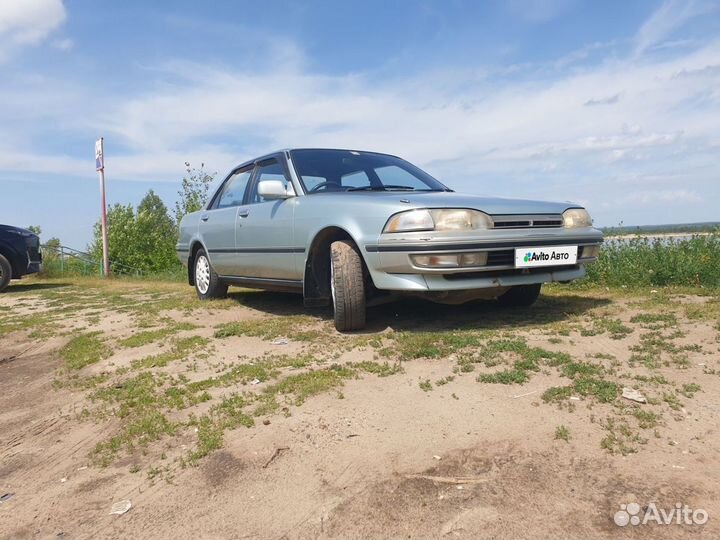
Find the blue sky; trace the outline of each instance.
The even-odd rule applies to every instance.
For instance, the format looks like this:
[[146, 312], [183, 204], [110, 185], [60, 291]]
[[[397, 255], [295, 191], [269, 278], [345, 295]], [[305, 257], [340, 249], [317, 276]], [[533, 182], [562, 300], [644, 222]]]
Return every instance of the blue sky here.
[[172, 207], [186, 160], [223, 174], [236, 162], [278, 148], [292, 146], [347, 147], [389, 152], [408, 158], [460, 192], [577, 201], [587, 205], [599, 225], [638, 224], [720, 220], [720, 0], [583, 2], [577, 0], [433, 1], [170, 2], [62, 0], [4, 0], [0, 5], [0, 222], [19, 225], [40, 224], [46, 237], [59, 236], [66, 245], [82, 248], [89, 240], [99, 207], [93, 151], [96, 136], [105, 136], [109, 203], [136, 203], [152, 188]]

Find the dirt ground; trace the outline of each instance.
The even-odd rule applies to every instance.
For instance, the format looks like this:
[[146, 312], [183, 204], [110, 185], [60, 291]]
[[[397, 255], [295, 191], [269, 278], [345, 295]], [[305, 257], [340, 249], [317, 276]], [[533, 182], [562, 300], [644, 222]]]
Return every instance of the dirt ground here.
[[[231, 289], [230, 299], [201, 305], [187, 286], [152, 282], [46, 281], [19, 282], [0, 296], [0, 497], [0, 538], [718, 538], [720, 532], [720, 296], [706, 291], [613, 291], [550, 287], [532, 309], [505, 312], [491, 302], [444, 307], [410, 300], [373, 308], [366, 333], [337, 335], [326, 312], [305, 312], [300, 297]], [[706, 523], [657, 523], [617, 526], [614, 516], [629, 503], [638, 503], [641, 519], [650, 506], [669, 513], [678, 504], [708, 513]], [[643, 404], [621, 397], [623, 387], [637, 389], [647, 400]], [[133, 508], [121, 515], [110, 515], [113, 503], [130, 500]]]

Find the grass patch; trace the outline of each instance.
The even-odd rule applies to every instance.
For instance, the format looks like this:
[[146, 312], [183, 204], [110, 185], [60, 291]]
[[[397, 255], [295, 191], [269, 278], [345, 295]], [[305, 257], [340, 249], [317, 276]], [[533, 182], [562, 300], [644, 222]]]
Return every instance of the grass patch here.
[[373, 361], [365, 361], [348, 364], [352, 367], [361, 371], [374, 374], [380, 377], [385, 377], [404, 372], [399, 363], [391, 364], [385, 362], [381, 364]]
[[563, 440], [568, 443], [570, 439], [570, 433], [567, 427], [562, 425], [556, 427], [554, 437], [555, 440]]
[[93, 401], [103, 401], [107, 403], [115, 404], [119, 406], [116, 413], [119, 418], [125, 418], [140, 409], [158, 408], [161, 404], [161, 395], [157, 390], [163, 381], [150, 372], [143, 372], [119, 384], [97, 389], [89, 398]]
[[224, 387], [239, 383], [246, 384], [256, 379], [260, 382], [264, 382], [276, 377], [278, 372], [270, 361], [257, 361], [251, 364], [237, 364], [227, 371], [218, 376], [188, 383], [186, 388], [193, 393], [203, 391], [217, 387]]
[[229, 397], [225, 397], [219, 404], [215, 405], [211, 408], [211, 414], [215, 416], [219, 417], [220, 424], [224, 429], [228, 428], [233, 429], [240, 426], [251, 427], [255, 424], [252, 417], [244, 412], [244, 408], [251, 403], [241, 395], [235, 394]]
[[139, 332], [129, 337], [119, 341], [118, 344], [123, 347], [134, 348], [160, 341], [181, 331], [192, 330], [198, 326], [188, 323], [177, 323], [163, 328]]
[[561, 366], [560, 370], [563, 375], [569, 378], [583, 377], [587, 377], [599, 375], [602, 371], [601, 367], [597, 365], [584, 362], [570, 362]]
[[433, 390], [432, 382], [428, 379], [419, 382], [419, 388], [425, 392], [427, 392]]
[[687, 384], [683, 384], [679, 392], [687, 398], [693, 398], [696, 393], [701, 390], [700, 384], [692, 383]]
[[633, 352], [630, 359], [631, 365], [639, 363], [650, 369], [655, 369], [664, 365], [669, 366], [673, 365], [677, 367], [685, 368], [689, 366], [688, 351], [698, 351], [698, 345], [678, 346], [671, 341], [672, 338], [664, 335], [658, 331], [652, 331], [641, 335], [639, 344], [633, 346], [629, 349]]
[[323, 334], [316, 330], [299, 330], [304, 325], [310, 324], [315, 321], [309, 316], [294, 315], [228, 323], [217, 326], [213, 337], [221, 339], [238, 336], [244, 336], [257, 337], [268, 340], [291, 336], [294, 341], [313, 341], [321, 338]]
[[171, 422], [160, 412], [156, 410], [147, 410], [132, 419], [119, 434], [106, 441], [98, 443], [95, 448], [93, 453], [103, 466], [107, 466], [121, 449], [124, 448], [131, 453], [137, 446], [145, 447], [150, 443], [158, 440], [165, 435], [175, 435], [178, 425]]
[[99, 338], [100, 334], [98, 331], [93, 333], [83, 334], [71, 339], [60, 351], [60, 355], [64, 360], [67, 368], [73, 370], [78, 370], [107, 358], [110, 354], [110, 350], [103, 341]]
[[444, 357], [467, 347], [477, 347], [481, 345], [484, 336], [477, 333], [456, 331], [454, 332], [404, 332], [394, 336], [395, 342], [392, 347], [387, 347], [379, 351], [385, 356], [398, 357], [402, 360], [411, 360], [423, 358], [431, 359]]
[[638, 408], [633, 410], [633, 416], [637, 419], [639, 427], [643, 429], [649, 429], [654, 428], [658, 425], [659, 421], [659, 417], [656, 413]]
[[586, 397], [590, 396], [602, 403], [608, 403], [613, 401], [617, 398], [619, 391], [618, 385], [612, 382], [594, 377], [579, 377], [574, 381], [572, 385], [559, 387], [552, 387], [546, 390], [542, 396], [543, 401], [548, 402], [560, 402], [565, 400], [574, 395], [578, 395]]
[[[549, 351], [541, 348], [528, 346], [523, 340], [517, 339], [489, 340], [481, 349], [480, 354], [473, 361], [483, 363], [488, 366], [493, 366], [508, 358], [520, 358], [513, 362], [512, 368], [490, 374], [482, 374], [476, 379], [480, 382], [502, 384], [523, 384], [529, 380], [532, 372], [540, 371], [540, 363], [553, 367], [565, 366], [572, 363], [571, 357], [566, 353]], [[468, 359], [463, 358], [460, 365], [462, 370], [463, 366], [467, 365]]]
[[172, 362], [185, 359], [192, 353], [205, 346], [209, 343], [208, 339], [198, 336], [193, 336], [185, 338], [178, 339], [169, 351], [146, 357], [132, 362], [131, 364], [134, 369], [164, 367]]
[[54, 316], [46, 314], [39, 314], [23, 315], [14, 314], [0, 318], [0, 338], [12, 333], [23, 330], [33, 330], [31, 337], [35, 338], [48, 336], [54, 334], [58, 326], [54, 321]]
[[638, 314], [631, 317], [630, 322], [640, 324], [643, 328], [654, 329], [658, 329], [677, 326], [678, 323], [675, 315], [671, 313], [660, 314], [648, 313], [641, 314]]
[[299, 374], [291, 375], [280, 381], [265, 389], [264, 393], [269, 396], [276, 395], [292, 395], [294, 405], [301, 405], [309, 397], [325, 392], [342, 384], [343, 380], [353, 376], [354, 372], [349, 368], [338, 365], [334, 365], [326, 369], [321, 369]]
[[677, 411], [682, 409], [682, 404], [676, 394], [668, 392], [664, 392], [662, 398], [663, 401], [668, 404], [671, 409]]
[[437, 380], [435, 383], [436, 386], [442, 386], [447, 384], [453, 381], [455, 377], [451, 375]]
[[633, 332], [633, 329], [625, 325], [619, 319], [599, 318], [594, 320], [589, 328], [582, 328], [579, 333], [583, 336], [593, 336], [602, 334], [607, 332], [612, 339], [620, 340]]
[[218, 425], [208, 416], [203, 415], [196, 424], [197, 430], [197, 445], [195, 450], [190, 453], [188, 461], [192, 464], [196, 464], [198, 460], [208, 455], [212, 452], [222, 447], [223, 443], [223, 429]]
[[526, 369], [512, 369], [510, 370], [506, 370], [490, 374], [483, 374], [479, 376], [477, 380], [484, 383], [503, 384], [523, 384], [528, 381], [530, 377]]

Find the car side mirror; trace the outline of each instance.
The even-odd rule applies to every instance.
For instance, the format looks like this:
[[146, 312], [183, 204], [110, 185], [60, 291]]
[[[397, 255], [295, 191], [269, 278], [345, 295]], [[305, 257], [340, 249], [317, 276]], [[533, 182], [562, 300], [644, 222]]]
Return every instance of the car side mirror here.
[[287, 188], [284, 182], [277, 180], [264, 180], [259, 182], [258, 187], [258, 193], [263, 199], [270, 200], [286, 199], [294, 195], [292, 188]]

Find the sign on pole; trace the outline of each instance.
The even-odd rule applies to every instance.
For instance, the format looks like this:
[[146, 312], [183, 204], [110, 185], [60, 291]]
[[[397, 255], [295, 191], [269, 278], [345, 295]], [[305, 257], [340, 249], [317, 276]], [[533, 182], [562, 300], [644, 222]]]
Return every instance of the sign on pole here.
[[103, 249], [103, 273], [105, 277], [109, 276], [110, 271], [109, 267], [108, 252], [107, 219], [107, 211], [105, 189], [105, 185], [104, 170], [105, 166], [104, 161], [104, 153], [103, 138], [96, 139], [95, 148], [95, 160], [96, 170], [99, 174], [101, 197], [101, 229]]

